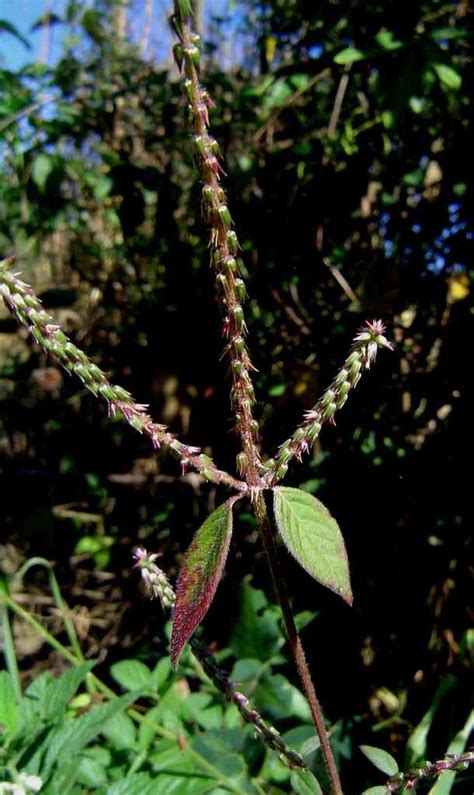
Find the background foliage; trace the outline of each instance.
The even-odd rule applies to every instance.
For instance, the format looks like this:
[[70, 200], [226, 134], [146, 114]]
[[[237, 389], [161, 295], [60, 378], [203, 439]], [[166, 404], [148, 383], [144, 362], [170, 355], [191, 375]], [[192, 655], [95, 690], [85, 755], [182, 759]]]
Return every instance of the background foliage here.
[[[467, 499], [470, 475], [458, 452], [465, 447], [472, 393], [467, 346], [472, 334], [473, 181], [472, 176], [473, 14], [467, 2], [412, 2], [401, 12], [398, 2], [238, 2], [219, 18], [206, 13], [206, 83], [216, 103], [211, 122], [225, 156], [230, 204], [249, 273], [249, 321], [265, 448], [273, 450], [327, 384], [362, 319], [382, 316], [396, 344], [396, 354], [383, 357], [341, 414], [336, 428], [326, 429], [312, 461], [288, 479], [324, 500], [341, 524], [348, 548], [355, 600], [351, 611], [299, 572], [288, 557], [284, 562], [297, 609], [319, 612], [304, 634], [325, 709], [341, 731], [342, 773], [357, 792], [367, 781], [367, 764], [353, 749], [358, 742], [384, 746], [400, 759], [441, 755], [467, 718], [467, 686], [473, 635], [469, 632]], [[60, 322], [113, 377], [192, 444], [207, 444], [220, 464], [232, 468], [236, 450], [220, 353], [219, 324], [178, 84], [170, 59], [156, 62], [145, 39], [147, 7], [96, 0], [87, 7], [71, 1], [36, 24], [63, 32], [61, 57], [11, 69], [5, 56], [0, 68], [0, 246], [2, 255], [18, 253], [19, 266]], [[152, 654], [163, 627], [155, 606], [144, 603], [130, 574], [131, 547], [138, 541], [163, 552], [162, 566], [172, 577], [196, 527], [216, 501], [216, 491], [193, 474], [181, 476], [174, 463], [121, 425], [109, 422], [99, 406], [30, 345], [0, 308], [0, 408], [1, 546], [4, 571], [11, 574], [32, 554], [53, 559], [85, 652], [108, 667], [125, 656]], [[262, 661], [264, 623], [251, 632], [239, 607], [238, 585], [246, 573], [271, 597], [265, 562], [250, 517], [242, 513], [226, 578], [206, 623], [206, 638], [220, 650], [232, 644], [237, 658]], [[24, 681], [36, 680], [40, 671], [62, 668], [58, 656], [19, 620], [14, 627]], [[30, 573], [17, 595], [57, 633], [62, 632], [42, 574]], [[433, 706], [421, 746], [412, 731]], [[1, 39], [20, 34], [3, 21]], [[271, 715], [284, 723], [292, 714]]]

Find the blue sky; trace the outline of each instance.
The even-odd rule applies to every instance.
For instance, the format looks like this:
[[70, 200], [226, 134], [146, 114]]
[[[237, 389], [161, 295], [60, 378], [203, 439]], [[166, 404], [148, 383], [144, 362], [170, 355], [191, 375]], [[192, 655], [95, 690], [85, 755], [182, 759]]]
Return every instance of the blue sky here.
[[[39, 59], [44, 47], [45, 30], [41, 29], [32, 33], [31, 28], [48, 10], [62, 17], [67, 0], [0, 0], [0, 19], [12, 24], [24, 38], [30, 42], [31, 48], [27, 49], [21, 42], [8, 33], [0, 31], [0, 65], [4, 68], [15, 70], [26, 64]], [[170, 46], [167, 18], [172, 5], [172, 0], [154, 0], [153, 9], [153, 24], [149, 42], [148, 54], [160, 60], [167, 57]], [[227, 12], [232, 9], [231, 14], [238, 26], [241, 17], [237, 10], [238, 4], [230, 0], [206, 0], [206, 17]], [[129, 15], [129, 27], [133, 38], [139, 39], [143, 26], [142, 10], [144, 0], [131, 0], [130, 5], [134, 11]], [[49, 32], [48, 62], [52, 64], [56, 61], [61, 50], [61, 39], [63, 32], [63, 25], [52, 25]], [[94, 0], [86, 0], [83, 4], [85, 10], [94, 6]], [[232, 34], [227, 37], [232, 40]]]
[[[31, 27], [45, 12], [46, 5], [45, 0], [0, 0], [0, 19], [10, 23], [29, 41], [31, 46], [29, 50], [13, 36], [5, 32], [0, 32], [0, 49], [1, 65], [5, 68], [14, 70], [31, 61], [38, 59], [41, 49], [41, 44], [44, 33], [41, 29], [31, 34]], [[56, 57], [59, 50], [61, 33], [59, 28], [53, 26], [51, 33], [52, 41], [50, 41], [52, 58]], [[62, 3], [52, 2], [53, 10]]]

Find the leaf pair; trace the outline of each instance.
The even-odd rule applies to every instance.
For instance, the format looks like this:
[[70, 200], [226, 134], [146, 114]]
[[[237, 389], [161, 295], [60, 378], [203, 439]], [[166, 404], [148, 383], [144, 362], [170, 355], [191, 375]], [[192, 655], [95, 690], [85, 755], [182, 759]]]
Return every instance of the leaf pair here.
[[[274, 511], [277, 527], [288, 550], [306, 571], [319, 582], [342, 597], [348, 604], [352, 604], [352, 596], [347, 555], [342, 535], [338, 525], [324, 505], [312, 495], [297, 489], [277, 486], [274, 490]], [[240, 495], [228, 500], [209, 516], [196, 533], [188, 550], [178, 578], [171, 642], [171, 663], [176, 667], [181, 651], [209, 609], [223, 572], [228, 553], [233, 527], [233, 505], [239, 499]]]

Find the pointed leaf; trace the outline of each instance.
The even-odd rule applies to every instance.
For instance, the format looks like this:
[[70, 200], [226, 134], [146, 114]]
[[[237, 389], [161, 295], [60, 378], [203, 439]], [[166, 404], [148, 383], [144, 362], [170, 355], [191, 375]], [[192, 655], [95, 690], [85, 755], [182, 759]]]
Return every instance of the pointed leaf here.
[[324, 505], [312, 495], [297, 489], [286, 487], [279, 487], [274, 489], [274, 509], [277, 526], [285, 544], [290, 552], [305, 570], [319, 582], [342, 597], [351, 606], [353, 598], [351, 588], [347, 555], [343, 538], [338, 525]]
[[361, 752], [365, 755], [370, 762], [382, 772], [390, 776], [396, 775], [399, 771], [398, 765], [393, 756], [384, 750], [379, 748], [367, 745], [361, 745], [360, 748]]
[[351, 46], [344, 49], [337, 54], [334, 58], [334, 62], [339, 65], [344, 65], [358, 61], [364, 60], [368, 57], [367, 54], [358, 49]]
[[446, 64], [438, 63], [440, 64], [433, 64], [433, 68], [435, 71], [440, 82], [447, 87], [454, 90], [458, 90], [461, 86], [462, 82], [462, 76], [453, 68]]
[[323, 795], [323, 792], [315, 776], [308, 770], [296, 770], [291, 773], [291, 779], [292, 791], [297, 795]]
[[176, 603], [174, 614], [171, 641], [171, 659], [175, 668], [182, 649], [208, 610], [220, 581], [227, 556], [232, 532], [232, 507], [237, 498], [233, 497], [210, 515], [197, 531], [187, 552], [178, 579], [176, 589]]

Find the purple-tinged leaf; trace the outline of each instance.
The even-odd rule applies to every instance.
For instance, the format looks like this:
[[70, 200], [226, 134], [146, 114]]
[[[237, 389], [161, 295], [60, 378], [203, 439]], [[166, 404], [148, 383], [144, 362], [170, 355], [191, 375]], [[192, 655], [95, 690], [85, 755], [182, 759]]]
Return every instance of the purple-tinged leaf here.
[[274, 510], [277, 527], [288, 550], [308, 573], [323, 585], [339, 595], [351, 606], [353, 599], [350, 582], [348, 559], [343, 538], [338, 525], [325, 506], [312, 495], [297, 489], [285, 487], [274, 488]]
[[174, 610], [171, 640], [171, 658], [173, 667], [176, 667], [181, 651], [207, 612], [212, 601], [222, 575], [228, 552], [232, 531], [232, 512], [233, 504], [240, 497], [233, 497], [212, 513], [197, 531], [186, 553], [176, 586], [176, 604]]

